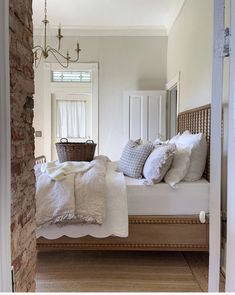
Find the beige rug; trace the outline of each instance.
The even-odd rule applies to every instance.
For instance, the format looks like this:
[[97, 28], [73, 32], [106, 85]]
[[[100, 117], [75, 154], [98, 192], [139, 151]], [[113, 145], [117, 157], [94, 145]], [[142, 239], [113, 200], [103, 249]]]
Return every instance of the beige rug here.
[[39, 253], [38, 257], [37, 278], [37, 292], [84, 292], [89, 291], [93, 292], [97, 291], [136, 292], [201, 292], [207, 290], [208, 255], [204, 253], [159, 252], [96, 252], [83, 251], [79, 252], [65, 252]]

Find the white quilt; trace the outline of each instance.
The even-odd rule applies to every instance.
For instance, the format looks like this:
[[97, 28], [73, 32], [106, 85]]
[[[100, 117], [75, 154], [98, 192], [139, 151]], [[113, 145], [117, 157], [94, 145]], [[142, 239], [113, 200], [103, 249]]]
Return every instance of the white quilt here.
[[95, 224], [68, 224], [61, 226], [54, 224], [49, 225], [47, 228], [43, 228], [37, 229], [36, 233], [37, 237], [44, 237], [48, 239], [56, 239], [62, 236], [67, 236], [73, 238], [77, 238], [88, 235], [99, 238], [103, 238], [111, 235], [121, 237], [128, 237], [128, 215], [127, 200], [125, 179], [122, 173], [118, 173], [113, 170], [111, 163], [108, 163], [107, 167], [106, 182], [106, 189], [105, 193], [107, 202], [105, 216], [103, 223], [101, 225]]
[[102, 224], [105, 214], [106, 197], [105, 192], [106, 161], [98, 159], [91, 162], [65, 162], [67, 163], [50, 162], [41, 166], [40, 172], [36, 174], [37, 181], [36, 198], [36, 218], [37, 226], [48, 226], [49, 224], [67, 222], [81, 222]]

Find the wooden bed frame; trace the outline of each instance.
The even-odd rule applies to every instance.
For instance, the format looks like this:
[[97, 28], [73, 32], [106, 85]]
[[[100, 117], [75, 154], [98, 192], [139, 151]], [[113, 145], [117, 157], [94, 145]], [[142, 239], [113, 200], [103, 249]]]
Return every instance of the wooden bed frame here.
[[[78, 238], [71, 238], [64, 236], [54, 240], [50, 240], [40, 237], [37, 241], [37, 249], [41, 251], [56, 250], [130, 250], [153, 251], [208, 251], [209, 247], [209, 221], [203, 224], [200, 221], [198, 215], [178, 216], [129, 216], [129, 236], [125, 238], [116, 237], [96, 238], [89, 236]], [[210, 173], [210, 133], [211, 111], [210, 104], [202, 107], [183, 112], [178, 115], [177, 124], [178, 133], [187, 130], [193, 133], [203, 132], [208, 143], [208, 156], [205, 171], [203, 176], [209, 181]], [[45, 162], [45, 157], [36, 158], [37, 163]]]

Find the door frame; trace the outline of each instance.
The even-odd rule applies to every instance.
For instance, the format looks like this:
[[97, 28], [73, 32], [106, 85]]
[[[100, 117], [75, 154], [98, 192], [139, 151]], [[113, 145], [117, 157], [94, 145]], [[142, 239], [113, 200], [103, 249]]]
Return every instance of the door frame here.
[[12, 292], [11, 275], [11, 234], [10, 230], [11, 220], [11, 204], [10, 183], [11, 179], [10, 170], [10, 164], [11, 154], [10, 145], [11, 147], [10, 138], [10, 89], [9, 66], [9, 0], [0, 1], [0, 74], [0, 137], [0, 199], [0, 292]]
[[[234, 253], [235, 243], [235, 197], [235, 181], [234, 183], [235, 175], [235, 167], [234, 169], [235, 156], [234, 152], [235, 148], [235, 55], [232, 47], [230, 51], [230, 78], [229, 111], [228, 134], [228, 157], [227, 180], [227, 239], [226, 262], [226, 279], [225, 292], [235, 292], [235, 282], [234, 278], [235, 266], [235, 257]], [[230, 21], [231, 19], [230, 28], [230, 45], [235, 44], [235, 5], [234, 1], [230, 1]]]
[[212, 80], [211, 107], [211, 139], [210, 160], [211, 158], [210, 167], [210, 187], [209, 210], [210, 215], [209, 234], [209, 269], [208, 292], [219, 292], [220, 276], [220, 264], [221, 242], [221, 175], [222, 153], [222, 113], [223, 91], [223, 73], [224, 53], [223, 55], [224, 47], [224, 21], [225, 5], [224, 0], [214, 0], [213, 29], [213, 57]]
[[180, 72], [178, 72], [173, 79], [167, 82], [166, 86], [166, 90], [167, 92], [171, 90], [176, 87], [177, 87], [177, 116], [180, 112]]
[[[172, 90], [176, 88], [177, 93], [176, 98], [176, 118], [180, 112], [180, 72], [178, 72], [173, 79], [167, 82], [166, 87], [167, 95], [166, 93], [167, 107], [166, 114], [167, 112], [166, 118], [166, 133], [168, 138], [172, 137], [169, 135], [171, 135], [169, 131], [169, 123], [167, 120], [169, 118], [170, 114], [170, 112], [168, 108], [168, 103], [170, 102], [171, 105], [170, 99], [171, 101], [171, 94]], [[177, 126], [177, 118], [175, 122], [175, 127]], [[176, 131], [177, 128], [175, 128], [175, 131]]]
[[[52, 123], [52, 101], [51, 97], [52, 91], [51, 72], [53, 70], [61, 70], [61, 66], [57, 63], [44, 63], [44, 108], [43, 106], [44, 114], [44, 142], [43, 146], [44, 154], [49, 162], [52, 156], [52, 147], [51, 142], [52, 136], [52, 132], [51, 128], [48, 128], [48, 122]], [[99, 66], [98, 62], [90, 62], [92, 63], [86, 62], [88, 63], [81, 63], [71, 64], [67, 70], [67, 71], [72, 70], [92, 70], [92, 109], [96, 110], [98, 111], [92, 112], [92, 138], [97, 144], [96, 151], [99, 155], [99, 84], [98, 77]], [[77, 88], [78, 86], [74, 84], [74, 87]]]

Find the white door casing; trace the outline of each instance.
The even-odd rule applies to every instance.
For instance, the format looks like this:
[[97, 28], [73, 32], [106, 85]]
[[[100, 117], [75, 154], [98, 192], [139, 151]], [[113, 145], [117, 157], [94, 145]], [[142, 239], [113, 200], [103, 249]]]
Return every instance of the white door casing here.
[[227, 240], [226, 263], [226, 281], [225, 292], [235, 292], [235, 281], [234, 277], [235, 269], [235, 256], [234, 252], [235, 246], [235, 180], [234, 182], [235, 176], [235, 117], [235, 56], [234, 52], [235, 48], [235, 5], [234, 1], [230, 1], [230, 17], [231, 23], [230, 27], [231, 31], [230, 42], [231, 49], [230, 54], [230, 84], [229, 107], [229, 111], [228, 152], [228, 157], [227, 190]]
[[166, 91], [125, 91], [124, 94], [124, 138], [123, 145], [130, 139], [135, 140], [139, 138], [146, 141], [154, 141], [157, 137], [165, 139], [166, 133]]
[[220, 272], [220, 262], [221, 240], [221, 171], [222, 149], [222, 134], [221, 130], [222, 126], [222, 109], [223, 87], [223, 67], [224, 31], [224, 0], [214, 0], [214, 22], [213, 58], [212, 81], [211, 115], [211, 150], [210, 161], [210, 189], [209, 210], [210, 214], [209, 239], [209, 273], [208, 292], [219, 292]]
[[176, 87], [177, 89], [177, 115], [180, 111], [180, 72], [178, 72], [173, 79], [167, 82], [166, 86], [166, 90], [170, 90], [169, 91]]
[[[51, 81], [51, 71], [56, 70], [61, 71], [61, 67], [56, 63], [44, 63], [44, 117], [44, 146], [43, 150], [47, 160], [50, 161], [52, 158], [52, 152], [53, 150], [52, 145], [53, 135], [51, 126], [52, 120], [52, 93], [58, 93], [59, 86], [57, 82], [53, 83]], [[76, 64], [71, 64], [68, 70], [76, 70], [80, 71], [92, 70], [92, 88], [91, 92], [92, 96], [92, 133], [91, 138], [97, 144], [96, 151], [97, 155], [99, 152], [99, 124], [98, 103], [98, 63], [74, 63]], [[77, 83], [66, 83], [65, 88], [69, 85], [71, 93], [76, 92], [78, 87]], [[60, 89], [61, 93], [63, 93], [63, 89]]]
[[10, 185], [10, 161], [11, 157], [10, 140], [10, 93], [9, 70], [9, 0], [0, 1], [0, 160], [1, 158], [0, 165], [0, 292], [12, 292], [11, 279], [11, 240], [10, 227], [11, 221], [10, 208], [11, 204]]

